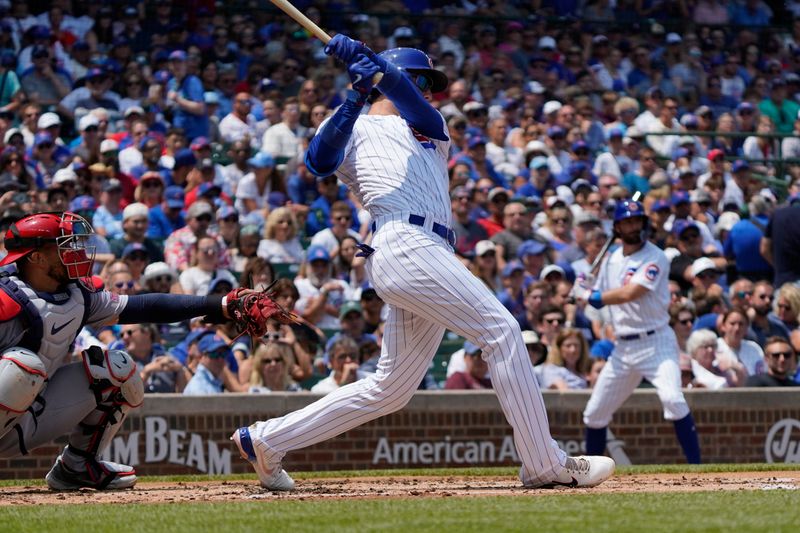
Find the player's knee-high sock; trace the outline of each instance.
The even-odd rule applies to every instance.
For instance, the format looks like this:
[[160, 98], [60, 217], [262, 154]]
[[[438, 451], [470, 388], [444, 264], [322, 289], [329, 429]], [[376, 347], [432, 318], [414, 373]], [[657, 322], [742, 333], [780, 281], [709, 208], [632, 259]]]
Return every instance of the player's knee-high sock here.
[[607, 427], [599, 428], [594, 428], [586, 427], [586, 442], [585, 451], [587, 455], [602, 455], [605, 453], [607, 436]]
[[699, 441], [693, 417], [690, 414], [679, 420], [673, 422], [678, 440], [681, 446], [689, 464], [701, 464], [701, 458]]

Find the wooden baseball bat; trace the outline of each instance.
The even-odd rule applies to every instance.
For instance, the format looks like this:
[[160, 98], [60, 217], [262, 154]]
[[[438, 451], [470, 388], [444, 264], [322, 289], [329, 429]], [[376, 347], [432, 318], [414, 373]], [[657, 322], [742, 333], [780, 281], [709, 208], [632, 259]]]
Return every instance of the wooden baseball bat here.
[[[612, 230], [612, 234], [608, 237], [601, 250], [593, 262], [590, 267], [590, 272], [592, 275], [596, 275], [602, 261], [616, 237], [616, 236]], [[636, 201], [640, 198], [641, 194], [638, 190], [633, 196], [632, 200]]]
[[[273, 4], [320, 40], [323, 44], [327, 45], [331, 41], [331, 36], [329, 35], [301, 12], [287, 0], [270, 0]], [[377, 85], [383, 77], [383, 73], [379, 72], [372, 77], [373, 85]]]

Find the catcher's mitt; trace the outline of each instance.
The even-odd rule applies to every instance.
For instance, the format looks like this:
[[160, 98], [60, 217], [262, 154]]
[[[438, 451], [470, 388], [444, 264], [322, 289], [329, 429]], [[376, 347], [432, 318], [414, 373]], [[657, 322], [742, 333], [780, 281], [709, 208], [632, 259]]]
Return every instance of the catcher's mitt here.
[[238, 329], [242, 334], [247, 333], [253, 340], [265, 335], [267, 331], [267, 322], [270, 318], [275, 319], [284, 324], [297, 323], [299, 318], [292, 313], [287, 311], [273, 300], [271, 285], [259, 293], [251, 289], [238, 288], [226, 294], [226, 303], [228, 315], [234, 320]]

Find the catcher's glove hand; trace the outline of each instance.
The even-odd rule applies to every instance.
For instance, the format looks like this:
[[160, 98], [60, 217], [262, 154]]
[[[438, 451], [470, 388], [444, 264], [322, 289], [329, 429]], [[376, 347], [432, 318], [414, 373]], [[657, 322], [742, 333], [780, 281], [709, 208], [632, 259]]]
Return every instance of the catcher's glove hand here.
[[280, 306], [272, 297], [271, 285], [260, 292], [250, 289], [239, 288], [227, 293], [225, 303], [228, 315], [235, 322], [238, 329], [242, 334], [247, 333], [253, 339], [261, 338], [267, 331], [267, 321], [272, 318], [283, 324], [298, 323], [298, 317]]

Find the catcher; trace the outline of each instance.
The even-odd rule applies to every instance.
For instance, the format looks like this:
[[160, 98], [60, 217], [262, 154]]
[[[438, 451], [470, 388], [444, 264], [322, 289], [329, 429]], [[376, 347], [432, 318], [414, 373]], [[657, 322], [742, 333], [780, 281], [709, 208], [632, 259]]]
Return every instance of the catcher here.
[[0, 266], [15, 264], [16, 272], [0, 275], [0, 457], [9, 458], [25, 455], [31, 450], [68, 433], [68, 443], [45, 478], [52, 490], [100, 489], [120, 489], [132, 487], [136, 480], [134, 468], [98, 459], [98, 453], [105, 448], [120, 428], [128, 412], [142, 404], [144, 395], [142, 382], [132, 358], [123, 351], [92, 347], [82, 352], [80, 362], [70, 362], [73, 342], [84, 325], [97, 326], [113, 323], [172, 322], [206, 314], [208, 321], [220, 322], [233, 318], [253, 339], [265, 334], [267, 318], [273, 317], [286, 324], [296, 318], [275, 304], [269, 293], [238, 289], [223, 297], [152, 294], [130, 296], [116, 295], [104, 290], [91, 275], [95, 251], [87, 244], [93, 232], [89, 223], [73, 212], [32, 214], [12, 224], [4, 236], [8, 255], [0, 261]]

